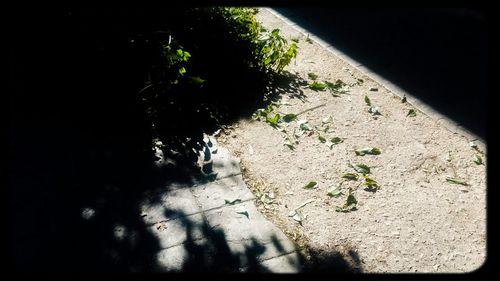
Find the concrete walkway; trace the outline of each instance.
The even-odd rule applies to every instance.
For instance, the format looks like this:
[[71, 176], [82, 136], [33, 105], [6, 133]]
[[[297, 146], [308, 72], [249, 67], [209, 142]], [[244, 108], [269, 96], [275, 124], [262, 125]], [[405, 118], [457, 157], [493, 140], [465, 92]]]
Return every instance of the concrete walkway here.
[[295, 273], [301, 271], [301, 257], [293, 243], [274, 225], [265, 219], [254, 204], [254, 197], [243, 180], [240, 169], [239, 160], [226, 149], [217, 145], [215, 138], [209, 137], [206, 141], [204, 157], [204, 171], [211, 171], [215, 180], [203, 183], [195, 180], [195, 184], [170, 183], [160, 190], [147, 194], [142, 201], [142, 216], [151, 233], [157, 237], [162, 248], [157, 254], [157, 261], [161, 266], [160, 271], [190, 271], [203, 270], [253, 272]]

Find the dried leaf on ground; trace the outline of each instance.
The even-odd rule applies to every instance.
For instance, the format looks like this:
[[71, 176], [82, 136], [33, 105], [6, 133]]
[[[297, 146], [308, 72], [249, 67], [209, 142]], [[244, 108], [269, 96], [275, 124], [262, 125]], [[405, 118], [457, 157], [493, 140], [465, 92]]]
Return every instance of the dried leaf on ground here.
[[337, 207], [336, 210], [338, 212], [349, 212], [355, 210], [356, 210], [357, 201], [355, 197], [351, 194], [349, 194], [345, 203], [342, 207]]
[[482, 158], [478, 155], [476, 154], [474, 158], [474, 162], [478, 165], [484, 164], [483, 163]]
[[416, 113], [414, 109], [410, 109], [407, 115], [407, 116], [414, 117], [416, 116]]
[[[342, 175], [342, 179], [343, 178], [356, 181], [356, 179], [357, 181], [359, 177], [358, 174], [352, 173], [346, 173]], [[369, 169], [368, 170], [369, 172]]]
[[447, 181], [454, 184], [458, 184], [466, 186], [468, 186], [470, 185], [463, 180], [457, 178], [447, 177], [446, 176], [446, 181]]
[[325, 143], [326, 142], [326, 138], [324, 136], [320, 135], [319, 134], [318, 138], [321, 143]]
[[376, 181], [372, 179], [365, 175], [364, 174], [365, 181], [364, 185], [367, 186], [366, 190], [369, 191], [375, 191], [379, 189], [380, 187]]
[[366, 147], [368, 148], [363, 148], [355, 150], [356, 155], [361, 156], [363, 156], [367, 154], [374, 155], [379, 155], [381, 152], [379, 148], [373, 147]]
[[365, 95], [364, 99], [365, 103], [369, 106], [371, 106], [371, 102], [369, 98], [367, 98], [369, 97]]
[[343, 139], [339, 137], [334, 137], [329, 141], [333, 144], [338, 144], [343, 142]]
[[332, 187], [327, 191], [327, 195], [329, 195], [331, 197], [338, 197], [343, 194], [341, 190], [341, 184], [338, 185], [333, 187]]
[[318, 186], [317, 182], [313, 181], [310, 182], [303, 187], [304, 189], [308, 189], [317, 188]]
[[291, 114], [287, 114], [282, 117], [282, 119], [283, 121], [288, 123], [289, 122], [293, 121], [297, 119], [297, 115], [292, 113]]
[[361, 163], [362, 164], [355, 164], [350, 166], [359, 173], [365, 174], [369, 174], [370, 172], [370, 167], [366, 165]]
[[315, 91], [322, 91], [326, 89], [327, 87], [327, 85], [323, 83], [319, 82], [314, 82], [310, 84], [309, 83], [309, 88]]

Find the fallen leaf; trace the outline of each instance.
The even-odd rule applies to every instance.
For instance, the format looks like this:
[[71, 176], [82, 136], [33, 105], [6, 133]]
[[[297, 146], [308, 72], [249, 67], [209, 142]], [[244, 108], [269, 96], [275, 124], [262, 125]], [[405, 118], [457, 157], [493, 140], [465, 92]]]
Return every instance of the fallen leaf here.
[[349, 194], [345, 203], [342, 207], [337, 207], [336, 210], [338, 212], [349, 212], [355, 210], [356, 210], [357, 201], [355, 197], [351, 194]]
[[364, 164], [355, 164], [350, 166], [359, 173], [365, 174], [369, 174], [370, 172], [370, 167]]
[[328, 190], [327, 195], [329, 195], [331, 197], [338, 197], [343, 194], [341, 190], [341, 184], [340, 184], [337, 186], [332, 187]]
[[279, 122], [281, 116], [279, 115], [281, 114], [276, 114], [275, 116], [271, 118], [267, 117], [266, 118], [266, 122], [270, 124], [272, 126], [276, 128], [279, 127], [278, 121]]
[[371, 102], [369, 98], [367, 98], [369, 97], [365, 95], [364, 99], [365, 103], [369, 106], [371, 106]]
[[462, 180], [457, 178], [447, 177], [446, 176], [446, 181], [450, 182], [450, 183], [463, 185], [465, 186], [469, 186], [469, 184]]
[[325, 143], [326, 142], [326, 138], [324, 136], [320, 135], [319, 134], [318, 138], [321, 143]]
[[375, 148], [367, 147], [368, 148], [363, 148], [355, 150], [356, 155], [361, 156], [363, 156], [367, 154], [375, 155], [379, 155], [381, 152], [379, 148]]
[[354, 181], [358, 180], [359, 176], [357, 174], [353, 173], [346, 173], [342, 175], [342, 179], [343, 178], [351, 180], [356, 180]]
[[378, 88], [372, 87], [371, 88], [370, 86], [369, 91], [378, 91]]
[[303, 187], [304, 189], [308, 189], [317, 188], [318, 186], [317, 182], [313, 181], [310, 182]]
[[333, 144], [338, 144], [344, 142], [342, 141], [344, 140], [339, 137], [334, 137], [329, 141]]
[[481, 165], [483, 162], [482, 163], [482, 158], [478, 155], [476, 153], [474, 161], [477, 165]]
[[407, 115], [407, 116], [414, 117], [416, 116], [416, 113], [414, 109], [410, 109]]
[[365, 175], [364, 174], [365, 181], [364, 185], [368, 187], [367, 188], [366, 190], [371, 191], [375, 191], [379, 189], [380, 187], [376, 181], [372, 179]]
[[283, 121], [288, 123], [289, 122], [296, 120], [297, 116], [296, 114], [286, 114], [286, 115], [282, 117], [282, 119]]
[[327, 87], [327, 85], [323, 83], [318, 82], [314, 82], [311, 84], [309, 84], [309, 88], [315, 91], [321, 91], [326, 89]]
[[407, 101], [407, 97], [405, 96], [404, 96], [401, 98], [401, 102], [404, 103], [408, 102]]

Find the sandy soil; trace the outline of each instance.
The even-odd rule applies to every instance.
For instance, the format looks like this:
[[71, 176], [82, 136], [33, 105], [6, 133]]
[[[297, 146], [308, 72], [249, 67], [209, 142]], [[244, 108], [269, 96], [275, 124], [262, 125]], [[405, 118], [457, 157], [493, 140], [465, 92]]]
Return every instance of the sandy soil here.
[[[306, 119], [314, 131], [299, 136], [293, 150], [282, 144], [285, 137], [293, 138], [298, 126], [296, 121], [290, 122], [281, 132], [263, 121], [241, 120], [230, 130], [218, 137], [218, 141], [227, 147], [241, 159], [245, 180], [256, 195], [265, 194], [258, 203], [261, 211], [290, 237], [308, 248], [345, 253], [353, 250], [359, 257], [359, 269], [366, 272], [470, 272], [481, 266], [486, 256], [486, 173], [485, 164], [478, 165], [473, 160], [477, 154], [486, 163], [486, 154], [470, 146], [470, 140], [459, 134], [452, 133], [418, 110], [415, 117], [407, 116], [412, 106], [391, 93], [315, 42], [309, 43], [304, 36], [267, 11], [261, 10], [257, 17], [268, 28], [279, 28], [286, 38], [299, 38], [299, 56], [286, 70], [312, 82], [307, 73], [318, 74], [317, 80], [334, 82], [339, 79], [350, 85], [362, 78], [363, 83], [348, 87], [348, 93], [335, 97], [328, 91], [314, 91], [305, 86], [301, 89], [306, 97], [302, 100], [282, 94], [283, 103], [272, 113], [297, 113], [322, 105], [299, 115], [297, 119]], [[344, 173], [356, 173], [348, 164], [363, 163], [372, 168], [369, 177], [377, 181], [381, 188], [374, 192], [366, 191], [363, 177], [354, 182], [341, 178]], [[337, 212], [336, 208], [345, 204], [349, 188], [357, 201], [357, 209], [349, 212]], [[377, 147], [382, 154], [359, 156], [353, 150], [366, 147]], [[327, 138], [340, 137], [344, 141], [331, 147], [319, 140], [319, 134]], [[302, 217], [301, 223], [289, 216], [294, 209], [310, 199], [314, 200], [298, 210]], [[342, 194], [338, 197], [327, 196], [328, 189], [341, 183]], [[372, 115], [363, 98], [369, 96], [372, 106], [377, 107], [381, 115]], [[469, 186], [450, 183], [446, 180], [448, 176], [464, 180]], [[316, 181], [318, 186], [309, 190], [303, 187], [311, 181]], [[323, 124], [323, 119], [332, 116], [331, 122]]]

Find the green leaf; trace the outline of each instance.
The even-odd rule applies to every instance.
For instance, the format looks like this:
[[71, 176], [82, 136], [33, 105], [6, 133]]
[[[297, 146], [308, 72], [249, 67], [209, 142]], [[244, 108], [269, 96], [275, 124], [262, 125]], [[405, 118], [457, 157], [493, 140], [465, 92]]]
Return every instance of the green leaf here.
[[379, 189], [380, 187], [376, 181], [372, 179], [365, 175], [364, 174], [365, 181], [364, 185], [367, 186], [367, 190], [370, 191], [375, 191]]
[[189, 78], [192, 83], [195, 84], [202, 84], [206, 82], [206, 80], [199, 77], [195, 77], [193, 76]]
[[240, 203], [241, 201], [241, 199], [239, 199], [229, 200], [225, 199], [225, 204], [233, 205], [237, 203]]
[[450, 182], [450, 183], [463, 185], [465, 186], [469, 186], [469, 184], [462, 180], [457, 178], [447, 177], [446, 176], [446, 181]]
[[344, 142], [342, 141], [344, 140], [339, 137], [334, 137], [329, 141], [333, 144], [338, 144]]
[[365, 174], [369, 174], [370, 172], [370, 167], [364, 164], [355, 164], [350, 166], [359, 173]]
[[371, 102], [369, 98], [367, 98], [369, 97], [365, 95], [364, 99], [365, 103], [369, 106], [371, 106]]
[[295, 114], [286, 114], [286, 115], [282, 117], [282, 120], [288, 123], [289, 122], [293, 121], [297, 119], [297, 115]]
[[246, 219], [249, 219], [249, 215], [247, 211], [240, 211], [235, 213], [239, 214], [244, 215], [248, 218]]
[[340, 184], [337, 186], [332, 187], [328, 190], [327, 195], [329, 195], [331, 197], [338, 197], [343, 194], [341, 190], [341, 186]]
[[407, 115], [407, 116], [414, 117], [416, 116], [416, 113], [414, 109], [410, 109]]
[[313, 181], [310, 182], [303, 187], [305, 189], [310, 189], [318, 187], [318, 186], [317, 182]]
[[368, 148], [363, 148], [355, 150], [356, 155], [361, 156], [363, 156], [367, 154], [373, 155], [377, 155], [381, 154], [381, 152], [379, 148], [374, 148], [366, 147]]
[[[353, 173], [345, 173], [342, 175], [342, 179], [343, 178], [351, 180], [357, 181], [359, 177], [357, 174]], [[368, 170], [369, 172], [369, 167]]]
[[349, 212], [355, 210], [356, 210], [357, 201], [355, 197], [351, 194], [349, 194], [344, 205], [341, 207], [337, 207], [336, 210], [338, 212]]
[[319, 76], [313, 73], [308, 73], [308, 77], [312, 80], [316, 80], [318, 77]]
[[280, 119], [280, 115], [278, 114], [277, 114], [272, 118], [266, 117], [266, 122], [268, 122], [271, 126], [276, 127], [278, 127], [278, 123]]
[[309, 84], [309, 88], [316, 91], [321, 91], [326, 89], [327, 87], [327, 85], [323, 83], [318, 82], [314, 82], [311, 84]]
[[324, 136], [320, 135], [319, 134], [318, 139], [319, 139], [321, 143], [325, 143], [326, 142], [326, 138]]
[[478, 155], [476, 154], [474, 158], [474, 162], [478, 165], [484, 164], [483, 163], [482, 158]]
[[184, 75], [186, 73], [186, 69], [183, 67], [181, 67], [178, 72], [179, 72], [180, 75]]

